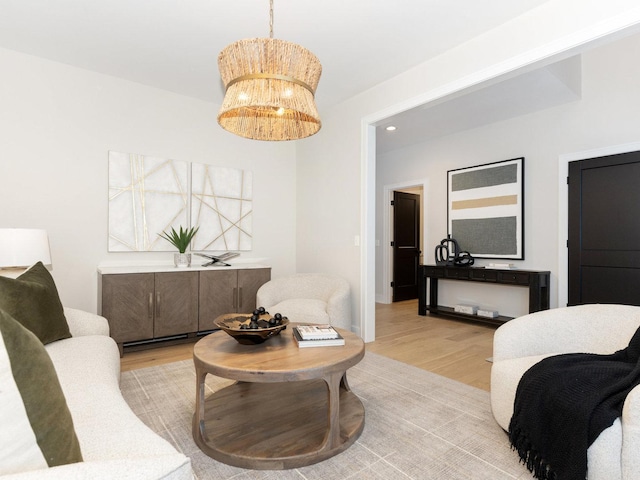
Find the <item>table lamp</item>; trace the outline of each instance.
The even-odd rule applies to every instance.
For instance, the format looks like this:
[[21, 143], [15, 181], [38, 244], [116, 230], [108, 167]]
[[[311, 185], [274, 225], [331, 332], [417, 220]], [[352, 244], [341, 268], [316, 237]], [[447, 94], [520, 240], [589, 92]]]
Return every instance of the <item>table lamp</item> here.
[[47, 232], [41, 229], [22, 229], [0, 228], [0, 275], [15, 278], [36, 262], [40, 261], [47, 266], [51, 266], [51, 258], [49, 242]]

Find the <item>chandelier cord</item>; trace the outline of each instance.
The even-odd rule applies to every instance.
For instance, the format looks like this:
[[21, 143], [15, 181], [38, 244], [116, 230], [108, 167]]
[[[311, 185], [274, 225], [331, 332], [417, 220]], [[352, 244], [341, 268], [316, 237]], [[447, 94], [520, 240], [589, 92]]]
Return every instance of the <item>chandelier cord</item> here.
[[270, 17], [270, 21], [269, 25], [270, 29], [270, 38], [273, 39], [273, 23], [274, 11], [273, 7], [274, 1], [272, 0], [270, 0], [270, 13], [269, 11]]

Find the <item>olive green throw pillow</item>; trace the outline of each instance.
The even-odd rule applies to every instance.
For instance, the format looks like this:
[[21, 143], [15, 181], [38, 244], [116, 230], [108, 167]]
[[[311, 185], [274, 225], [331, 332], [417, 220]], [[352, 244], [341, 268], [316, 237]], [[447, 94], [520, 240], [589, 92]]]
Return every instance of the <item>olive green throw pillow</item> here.
[[15, 279], [0, 276], [0, 308], [9, 314], [38, 337], [43, 344], [66, 338], [70, 338], [71, 336], [62, 305], [53, 278], [42, 262], [39, 262]]
[[0, 475], [44, 468], [83, 461], [82, 456], [70, 413], [55, 370], [50, 358], [43, 345], [37, 337], [6, 313], [0, 310], [0, 400]]

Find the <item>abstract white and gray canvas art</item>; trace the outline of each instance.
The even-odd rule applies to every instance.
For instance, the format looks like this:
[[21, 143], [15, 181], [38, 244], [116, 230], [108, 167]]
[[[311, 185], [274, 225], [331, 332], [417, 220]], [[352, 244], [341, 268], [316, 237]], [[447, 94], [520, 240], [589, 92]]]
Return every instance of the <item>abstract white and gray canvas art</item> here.
[[200, 227], [190, 246], [191, 251], [247, 251], [252, 249], [252, 173], [245, 170], [201, 164], [142, 155], [109, 151], [109, 230], [108, 251], [113, 252], [136, 251], [174, 251], [175, 247], [158, 235], [162, 232], [181, 227]]
[[524, 157], [515, 159], [448, 171], [448, 232], [459, 244], [461, 249], [470, 252], [473, 256], [481, 258], [497, 258], [524, 259], [523, 211], [524, 205]]
[[109, 233], [108, 250], [112, 252], [137, 251], [172, 251], [176, 248], [161, 238], [158, 234], [172, 227], [176, 228], [188, 225], [188, 203], [189, 199], [188, 162], [141, 155], [115, 152], [109, 151]]
[[233, 250], [246, 251], [252, 249], [252, 172], [244, 170], [193, 163], [192, 167], [191, 196], [191, 216], [192, 224], [200, 227], [198, 233], [194, 239], [193, 250], [205, 250], [222, 251]]

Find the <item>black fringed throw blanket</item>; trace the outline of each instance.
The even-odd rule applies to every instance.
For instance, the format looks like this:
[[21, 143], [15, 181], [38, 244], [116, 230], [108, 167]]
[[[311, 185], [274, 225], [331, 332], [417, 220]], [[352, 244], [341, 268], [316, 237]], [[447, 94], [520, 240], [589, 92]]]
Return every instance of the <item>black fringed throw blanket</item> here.
[[540, 480], [585, 480], [587, 473], [587, 450], [601, 432], [613, 424], [616, 418], [620, 417], [626, 396], [640, 381], [640, 329], [638, 329], [631, 340], [628, 347], [610, 355], [584, 354], [566, 354], [546, 358], [529, 369], [523, 376], [518, 386], [509, 431], [511, 444], [527, 467]]

